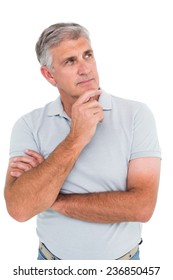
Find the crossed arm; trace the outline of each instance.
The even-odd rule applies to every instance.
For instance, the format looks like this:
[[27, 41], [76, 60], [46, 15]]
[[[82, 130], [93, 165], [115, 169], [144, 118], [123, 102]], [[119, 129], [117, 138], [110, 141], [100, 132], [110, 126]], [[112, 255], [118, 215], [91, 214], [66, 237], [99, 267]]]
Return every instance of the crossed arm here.
[[140, 158], [142, 159], [137, 159], [130, 162], [129, 167], [127, 183], [128, 188], [127, 191], [121, 192], [116, 191], [85, 194], [80, 194], [60, 195], [52, 206], [53, 209], [69, 217], [90, 222], [105, 223], [113, 223], [134, 221], [137, 222], [147, 222], [151, 218], [156, 204], [159, 181], [160, 159], [156, 158]]
[[[111, 223], [129, 221], [136, 221], [145, 222], [149, 220], [154, 210], [156, 202], [159, 182], [160, 166], [160, 158], [141, 158], [130, 161], [129, 166], [127, 182], [128, 189], [124, 192], [105, 192], [85, 194], [74, 194], [66, 195], [59, 193], [53, 202], [51, 206], [52, 209], [72, 218], [78, 219], [90, 222], [105, 223]], [[39, 154], [28, 149], [26, 156], [19, 157], [12, 159], [10, 165], [12, 169], [11, 176], [18, 179], [23, 173], [28, 172], [32, 169], [35, 168], [44, 162], [44, 158]]]
[[103, 121], [104, 117], [102, 107], [95, 99], [100, 95], [100, 91], [92, 91], [87, 92], [78, 98], [72, 107], [72, 111], [71, 115], [72, 121], [70, 132], [65, 139], [61, 142], [46, 160], [36, 152], [29, 150], [26, 151], [26, 156], [11, 158], [7, 172], [5, 189], [4, 193], [7, 207], [9, 214], [15, 219], [19, 221], [25, 221], [38, 214], [50, 208], [72, 218], [79, 219], [90, 222], [105, 223], [111, 223], [129, 221], [138, 221], [145, 222], [149, 220], [154, 210], [156, 202], [159, 182], [160, 166], [160, 158], [141, 158], [129, 161], [127, 181], [127, 190], [123, 192], [105, 192], [85, 194], [75, 194], [67, 195], [61, 194], [61, 189], [68, 175], [71, 171], [81, 152], [90, 141], [95, 133], [98, 123]]

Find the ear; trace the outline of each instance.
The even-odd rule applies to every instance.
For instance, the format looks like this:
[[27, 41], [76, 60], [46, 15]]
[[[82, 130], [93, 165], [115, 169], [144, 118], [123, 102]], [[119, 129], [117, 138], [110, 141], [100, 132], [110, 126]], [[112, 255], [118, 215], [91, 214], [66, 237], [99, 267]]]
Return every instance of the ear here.
[[40, 70], [42, 74], [46, 79], [46, 80], [54, 86], [56, 85], [56, 82], [52, 73], [46, 66], [41, 66]]

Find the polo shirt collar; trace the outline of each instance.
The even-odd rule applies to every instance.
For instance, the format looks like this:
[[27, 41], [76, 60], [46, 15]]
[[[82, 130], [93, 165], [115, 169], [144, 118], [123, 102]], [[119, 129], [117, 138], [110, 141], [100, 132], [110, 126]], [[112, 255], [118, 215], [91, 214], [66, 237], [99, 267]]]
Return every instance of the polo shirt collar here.
[[[69, 118], [65, 112], [64, 111], [60, 96], [56, 99], [56, 100], [48, 104], [47, 115], [50, 116], [59, 116], [57, 115], [67, 118]], [[103, 89], [99, 98], [99, 102], [103, 108], [103, 111], [108, 111], [112, 110], [112, 108], [111, 95], [107, 94]]]
[[103, 111], [108, 111], [112, 110], [112, 104], [111, 95], [106, 93], [105, 91], [101, 89], [101, 94], [99, 98], [99, 102], [103, 109]]
[[66, 115], [67, 116], [65, 112], [64, 113], [63, 104], [62, 106], [60, 95], [56, 100], [48, 104], [47, 115], [50, 116], [62, 116]]

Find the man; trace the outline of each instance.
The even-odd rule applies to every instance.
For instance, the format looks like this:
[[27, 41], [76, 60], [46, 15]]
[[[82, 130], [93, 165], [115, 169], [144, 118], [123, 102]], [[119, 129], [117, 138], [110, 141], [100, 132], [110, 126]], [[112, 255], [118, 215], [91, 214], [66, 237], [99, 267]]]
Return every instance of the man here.
[[5, 188], [5, 196], [8, 212], [15, 220], [23, 222], [37, 215], [37, 231], [40, 242], [38, 259], [139, 259], [139, 250], [138, 245], [141, 240], [141, 223], [148, 221], [152, 215], [156, 202], [159, 182], [160, 166], [160, 152], [154, 120], [151, 111], [142, 103], [123, 99], [110, 95], [100, 88], [99, 79], [93, 52], [87, 30], [78, 24], [70, 23], [59, 23], [51, 26], [44, 30], [36, 45], [37, 56], [41, 66], [41, 72], [48, 81], [59, 90], [60, 96], [57, 100], [48, 104], [43, 108], [35, 110], [19, 119], [13, 128], [10, 147], [10, 159]]

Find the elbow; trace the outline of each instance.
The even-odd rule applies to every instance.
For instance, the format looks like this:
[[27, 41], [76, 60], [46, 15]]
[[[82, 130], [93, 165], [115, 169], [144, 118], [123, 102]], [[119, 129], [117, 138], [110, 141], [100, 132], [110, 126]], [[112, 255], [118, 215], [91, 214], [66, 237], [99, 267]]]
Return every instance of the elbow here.
[[24, 208], [24, 207], [17, 205], [19, 204], [13, 201], [15, 200], [11, 197], [9, 195], [7, 192], [4, 192], [4, 196], [6, 205], [6, 208], [8, 213], [12, 218], [18, 222], [24, 222], [30, 219], [31, 217], [28, 216]]
[[28, 220], [29, 220], [30, 217], [28, 217], [26, 211], [22, 210], [22, 207], [18, 207], [17, 205], [10, 201], [10, 202], [6, 200], [6, 208], [9, 215], [15, 220], [19, 222], [24, 222]]
[[151, 215], [144, 213], [141, 215], [140, 214], [139, 221], [142, 223], [147, 223], [150, 219], [152, 215]]
[[17, 214], [12, 216], [13, 218], [14, 219], [18, 222], [22, 223], [27, 221], [31, 218], [29, 217], [27, 217], [23, 215], [18, 214], [20, 215]]
[[148, 204], [146, 207], [140, 208], [138, 213], [137, 216], [137, 221], [142, 223], [146, 223], [147, 222], [151, 219], [152, 215], [153, 215], [154, 209], [153, 207], [149, 207]]
[[141, 199], [141, 196], [140, 196], [137, 203], [133, 210], [135, 214], [136, 212], [135, 219], [136, 222], [147, 223], [151, 218], [154, 212], [157, 200], [158, 199], [154, 196], [149, 196], [145, 197], [144, 195]]
[[11, 207], [7, 207], [7, 210], [9, 214], [12, 218], [18, 222], [19, 222], [21, 223], [26, 221], [30, 219], [23, 213], [21, 212], [23, 211], [19, 211], [9, 208]]

